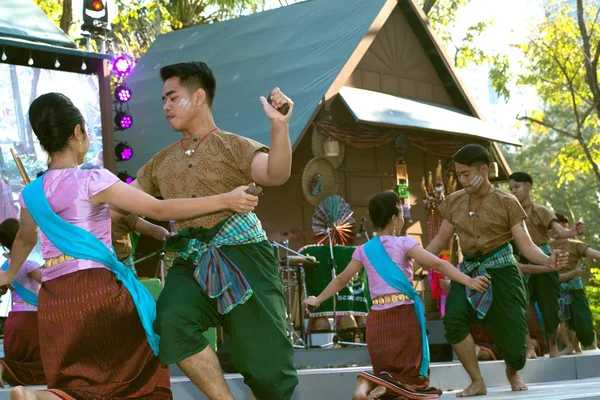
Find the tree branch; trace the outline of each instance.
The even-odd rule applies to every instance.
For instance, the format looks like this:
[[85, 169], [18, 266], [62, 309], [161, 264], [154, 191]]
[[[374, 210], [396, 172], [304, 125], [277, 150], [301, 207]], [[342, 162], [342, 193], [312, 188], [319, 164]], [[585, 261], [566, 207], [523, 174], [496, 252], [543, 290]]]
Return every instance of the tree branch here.
[[560, 134], [564, 135], [573, 139], [578, 140], [578, 137], [565, 130], [558, 128], [544, 121], [543, 121], [533, 118], [526, 116], [517, 116], [517, 120], [527, 121], [550, 129]]
[[582, 147], [585, 154], [586, 158], [591, 165], [594, 172], [599, 183], [600, 183], [600, 169], [598, 165], [594, 159], [590, 151], [589, 147], [587, 143], [583, 138], [584, 137], [579, 137], [578, 141], [581, 147]]
[[590, 36], [587, 30], [584, 15], [584, 11], [583, 0], [577, 0], [577, 18], [583, 44], [585, 69], [586, 71], [586, 81], [592, 93], [598, 114], [600, 115], [600, 89], [598, 86], [598, 81], [597, 72], [594, 68], [591, 53], [591, 49]]

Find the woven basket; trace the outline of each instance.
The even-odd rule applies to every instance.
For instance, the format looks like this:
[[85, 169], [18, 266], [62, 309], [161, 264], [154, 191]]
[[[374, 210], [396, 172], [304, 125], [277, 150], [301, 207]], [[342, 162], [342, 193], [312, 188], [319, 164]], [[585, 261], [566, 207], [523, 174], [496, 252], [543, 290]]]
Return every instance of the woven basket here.
[[[316, 125], [313, 125], [311, 146], [314, 157], [325, 157], [325, 153], [324, 146], [328, 139], [328, 137], [320, 131]], [[341, 142], [337, 141], [339, 149], [339, 155], [332, 157], [326, 157], [336, 169], [338, 167], [342, 164], [344, 158], [345, 150], [345, 145]]]
[[[316, 206], [318, 204], [326, 197], [336, 194], [338, 189], [338, 179], [336, 171], [334, 167], [328, 159], [323, 157], [317, 157], [309, 161], [305, 166], [302, 177], [302, 187], [304, 195], [308, 202]], [[316, 195], [313, 195], [311, 186], [314, 176], [319, 173], [323, 183], [321, 192]]]

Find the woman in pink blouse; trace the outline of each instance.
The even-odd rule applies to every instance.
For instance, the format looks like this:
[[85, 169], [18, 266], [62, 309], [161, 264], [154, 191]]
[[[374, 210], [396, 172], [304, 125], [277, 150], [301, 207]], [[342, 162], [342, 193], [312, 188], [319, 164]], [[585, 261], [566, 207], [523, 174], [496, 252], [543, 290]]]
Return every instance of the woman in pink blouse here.
[[[29, 303], [19, 295], [18, 291], [12, 290], [12, 308], [5, 322], [4, 329], [4, 357], [0, 359], [0, 377], [12, 386], [23, 385], [37, 385], [46, 383], [40, 352], [38, 325], [37, 302]], [[41, 278], [40, 265], [33, 261], [27, 259], [14, 280], [36, 298], [40, 288]], [[0, 223], [0, 245], [5, 248], [6, 267], [10, 265], [11, 250], [20, 225], [18, 220], [10, 218]], [[0, 382], [1, 387], [4, 382]]]
[[[370, 294], [373, 304], [367, 319], [367, 345], [375, 374], [360, 374], [354, 396], [354, 400], [364, 400], [368, 398], [377, 398], [388, 392], [409, 398], [437, 398], [442, 392], [429, 386], [429, 378], [420, 372], [423, 355], [423, 346], [421, 338], [421, 328], [413, 303], [421, 299], [412, 300], [408, 295], [391, 286], [377, 271], [365, 253], [365, 244], [355, 250], [352, 261], [348, 265], [317, 297], [311, 296], [304, 301], [306, 305], [316, 307], [343, 288], [364, 265], [368, 277]], [[389, 257], [397, 267], [396, 274], [403, 274], [410, 283], [413, 278], [413, 260], [417, 261], [422, 267], [435, 269], [454, 280], [477, 291], [484, 291], [488, 282], [486, 277], [472, 278], [462, 273], [451, 264], [424, 250], [414, 238], [403, 236], [397, 236], [404, 224], [398, 196], [395, 192], [387, 191], [373, 196], [369, 202], [368, 213], [377, 236], [370, 240], [379, 240]]]
[[[161, 365], [157, 356], [157, 339], [152, 329], [152, 316], [155, 311], [155, 302], [147, 303], [149, 294], [118, 261], [112, 252], [110, 207], [159, 220], [183, 219], [227, 209], [237, 212], [251, 212], [258, 203], [257, 197], [245, 194], [246, 187], [240, 187], [227, 194], [193, 199], [158, 200], [126, 184], [106, 169], [82, 170], [78, 168], [89, 148], [90, 140], [82, 114], [65, 95], [49, 92], [35, 99], [29, 108], [29, 117], [34, 133], [51, 160], [48, 171], [23, 190], [36, 195], [21, 197], [21, 226], [12, 246], [10, 269], [0, 272], [0, 286], [12, 283], [38, 239], [38, 224], [41, 228], [42, 254], [45, 260], [39, 297], [38, 319], [42, 360], [48, 384], [48, 391], [31, 391], [17, 386], [10, 395], [12, 400], [53, 399], [105, 400], [118, 399], [172, 400], [168, 368]], [[106, 265], [93, 260], [99, 252], [90, 250], [99, 246], [104, 250]], [[79, 237], [67, 237], [66, 230], [78, 232]], [[66, 253], [87, 255], [75, 258]]]

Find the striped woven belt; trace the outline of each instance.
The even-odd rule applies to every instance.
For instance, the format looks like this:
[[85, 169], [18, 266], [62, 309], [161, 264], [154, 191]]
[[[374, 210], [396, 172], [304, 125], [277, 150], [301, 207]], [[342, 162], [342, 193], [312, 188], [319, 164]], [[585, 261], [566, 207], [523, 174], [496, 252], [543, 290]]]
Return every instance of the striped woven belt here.
[[65, 261], [72, 260], [75, 258], [73, 257], [62, 254], [62, 255], [55, 257], [47, 259], [45, 259], [44, 267], [42, 268], [49, 268], [54, 266]]
[[406, 295], [402, 293], [393, 293], [395, 294], [390, 294], [378, 297], [372, 300], [372, 304], [374, 305], [378, 305], [391, 304], [401, 301], [407, 301], [411, 299]]

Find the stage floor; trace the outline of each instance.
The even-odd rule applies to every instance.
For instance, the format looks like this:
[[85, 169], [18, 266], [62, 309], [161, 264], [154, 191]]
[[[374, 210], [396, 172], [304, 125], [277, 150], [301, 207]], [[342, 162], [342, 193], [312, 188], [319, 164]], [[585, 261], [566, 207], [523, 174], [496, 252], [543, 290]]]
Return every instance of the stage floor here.
[[[510, 392], [504, 373], [504, 363], [500, 361], [481, 363], [481, 369], [490, 394], [480, 398], [503, 399], [600, 399], [600, 351], [591, 351], [583, 354], [550, 359], [546, 357], [528, 361], [521, 374], [525, 382], [531, 387], [528, 392]], [[298, 370], [300, 383], [292, 400], [351, 400], [357, 374], [362, 371], [370, 371], [369, 365], [355, 367], [302, 369]], [[461, 365], [455, 361], [445, 363], [432, 363], [431, 368], [431, 384], [445, 391], [441, 399], [451, 399], [469, 383], [468, 377]], [[206, 399], [178, 369], [172, 368], [172, 388], [175, 400], [202, 400]], [[239, 374], [226, 374], [226, 379], [236, 399], [249, 399], [249, 391]], [[338, 364], [337, 354], [345, 357], [352, 352], [361, 353], [367, 349], [330, 349], [320, 350], [301, 351], [301, 353], [322, 352], [330, 357], [331, 365]], [[3, 388], [0, 392], [0, 400], [8, 400], [10, 390]]]

